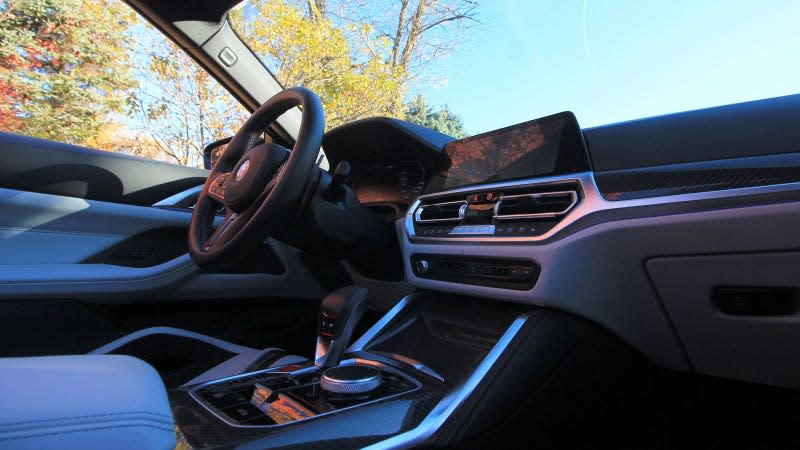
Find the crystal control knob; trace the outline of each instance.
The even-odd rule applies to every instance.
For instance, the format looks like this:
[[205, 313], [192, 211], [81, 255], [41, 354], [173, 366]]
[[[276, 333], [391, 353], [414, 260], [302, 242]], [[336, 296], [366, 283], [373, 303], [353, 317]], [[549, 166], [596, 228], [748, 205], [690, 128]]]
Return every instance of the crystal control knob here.
[[328, 368], [323, 373], [320, 379], [320, 386], [327, 392], [339, 394], [363, 394], [374, 390], [380, 386], [381, 382], [381, 375], [380, 370], [374, 367], [362, 364], [353, 364]]

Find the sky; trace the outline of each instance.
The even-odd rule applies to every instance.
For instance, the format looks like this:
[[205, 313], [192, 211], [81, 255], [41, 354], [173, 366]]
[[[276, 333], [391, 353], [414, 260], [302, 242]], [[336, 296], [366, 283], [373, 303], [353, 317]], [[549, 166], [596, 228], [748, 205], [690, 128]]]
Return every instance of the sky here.
[[437, 63], [436, 71], [446, 77], [446, 82], [438, 86], [421, 87], [421, 91], [433, 105], [445, 104], [463, 119], [466, 130], [473, 134], [491, 130], [566, 110], [573, 111], [584, 128], [657, 115], [764, 98], [800, 93], [800, 0], [694, 0], [484, 0], [481, 4], [481, 24], [455, 53]]

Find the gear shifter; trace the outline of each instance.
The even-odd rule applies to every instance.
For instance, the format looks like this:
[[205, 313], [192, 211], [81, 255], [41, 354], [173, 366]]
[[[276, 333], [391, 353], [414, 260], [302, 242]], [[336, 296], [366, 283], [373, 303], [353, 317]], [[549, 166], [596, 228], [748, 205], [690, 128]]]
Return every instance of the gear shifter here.
[[338, 289], [329, 294], [322, 300], [319, 321], [317, 342], [315, 356], [315, 364], [322, 369], [338, 365], [351, 338], [354, 329], [366, 310], [368, 289], [357, 286], [349, 286]]

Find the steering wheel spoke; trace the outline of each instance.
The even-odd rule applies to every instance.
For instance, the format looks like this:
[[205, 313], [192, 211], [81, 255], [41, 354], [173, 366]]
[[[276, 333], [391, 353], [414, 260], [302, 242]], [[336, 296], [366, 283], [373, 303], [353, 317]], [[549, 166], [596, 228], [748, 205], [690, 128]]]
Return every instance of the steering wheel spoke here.
[[239, 215], [229, 210], [225, 218], [216, 228], [204, 245], [204, 250], [208, 251], [214, 248], [218, 244], [223, 244], [228, 238], [230, 236], [234, 235], [237, 228], [239, 228], [237, 221], [239, 219]]
[[219, 202], [224, 204], [225, 195], [225, 191], [229, 182], [231, 178], [231, 173], [229, 172], [218, 174], [212, 182], [208, 189], [208, 196]]
[[265, 186], [263, 190], [264, 195], [268, 195], [272, 191], [278, 182], [280, 180], [285, 163], [285, 161], [278, 166], [269, 182]]

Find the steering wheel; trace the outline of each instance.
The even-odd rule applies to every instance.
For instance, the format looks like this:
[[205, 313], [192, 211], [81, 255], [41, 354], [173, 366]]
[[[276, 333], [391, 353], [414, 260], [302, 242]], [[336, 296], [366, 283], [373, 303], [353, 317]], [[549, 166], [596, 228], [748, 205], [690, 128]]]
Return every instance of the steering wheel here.
[[[280, 92], [260, 106], [235, 134], [211, 171], [196, 202], [189, 229], [188, 245], [190, 254], [195, 263], [202, 267], [224, 267], [233, 263], [288, 222], [289, 218], [294, 217], [312, 178], [312, 173], [321, 144], [324, 131], [324, 114], [321, 102], [315, 93], [306, 88], [296, 87]], [[285, 112], [296, 106], [303, 108], [299, 133], [291, 151], [274, 143], [253, 145], [272, 122]], [[225, 208], [225, 219], [214, 229], [213, 224], [221, 206]]]

